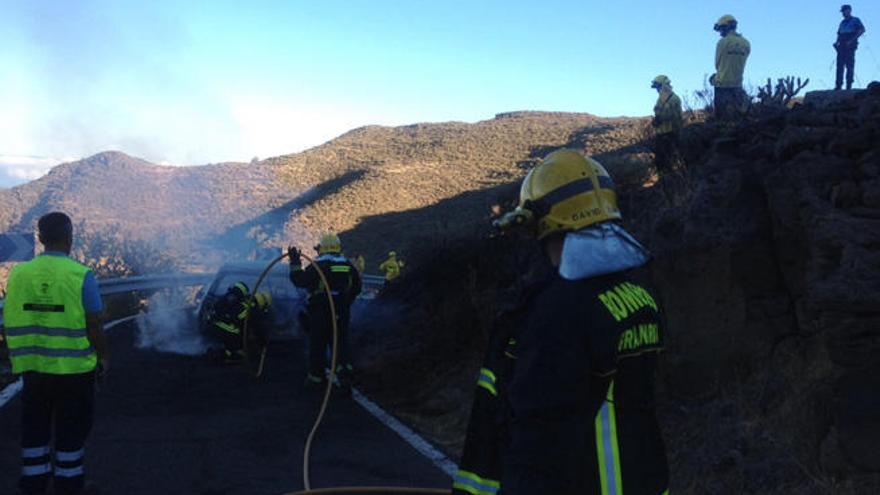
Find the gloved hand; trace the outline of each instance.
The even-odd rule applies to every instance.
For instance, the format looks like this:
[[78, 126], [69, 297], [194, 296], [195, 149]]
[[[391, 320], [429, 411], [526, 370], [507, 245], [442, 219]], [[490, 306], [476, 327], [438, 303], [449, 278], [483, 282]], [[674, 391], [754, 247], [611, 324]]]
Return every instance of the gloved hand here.
[[291, 265], [301, 265], [301, 253], [297, 247], [293, 246], [288, 246], [288, 253], [289, 261]]

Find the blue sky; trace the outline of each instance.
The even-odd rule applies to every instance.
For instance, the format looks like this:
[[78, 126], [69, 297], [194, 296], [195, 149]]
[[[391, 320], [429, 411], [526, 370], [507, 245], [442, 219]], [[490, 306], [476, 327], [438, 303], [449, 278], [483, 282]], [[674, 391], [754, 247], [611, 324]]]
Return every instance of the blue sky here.
[[[491, 118], [496, 113], [521, 109], [589, 112], [604, 116], [649, 114], [656, 96], [648, 82], [659, 73], [668, 74], [682, 97], [703, 86], [704, 77], [712, 72], [716, 36], [711, 27], [721, 14], [734, 13], [753, 48], [745, 75], [754, 86], [769, 76], [799, 75], [811, 78], [810, 90], [833, 86], [832, 48], [841, 2], [780, 0], [646, 2], [642, 1], [546, 0], [541, 2], [491, 1], [221, 1], [0, 1], [0, 180], [3, 187], [36, 177], [52, 165], [113, 148], [159, 163], [186, 165], [266, 157], [295, 152], [318, 145], [351, 128], [368, 124], [397, 125], [430, 121], [477, 121]], [[854, 3], [854, 11], [868, 29], [857, 55], [857, 84], [880, 78], [880, 6], [877, 2]]]

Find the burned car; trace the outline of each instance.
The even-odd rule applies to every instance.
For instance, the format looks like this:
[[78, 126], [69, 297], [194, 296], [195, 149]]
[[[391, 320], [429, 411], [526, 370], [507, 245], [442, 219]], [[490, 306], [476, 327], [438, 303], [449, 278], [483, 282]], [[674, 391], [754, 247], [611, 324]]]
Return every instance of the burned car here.
[[[307, 301], [307, 294], [301, 289], [295, 287], [288, 278], [289, 268], [287, 263], [277, 263], [263, 280], [258, 290], [270, 292], [272, 299], [272, 305], [267, 319], [270, 338], [299, 338], [302, 334], [298, 316], [305, 308]], [[215, 303], [225, 295], [228, 288], [238, 282], [243, 282], [248, 285], [249, 293], [253, 293], [257, 280], [268, 265], [266, 261], [250, 261], [248, 262], [236, 262], [224, 264], [218, 271], [211, 283], [203, 289], [197, 309], [196, 315], [200, 331], [204, 335], [209, 335], [211, 331], [210, 324], [212, 320]]]

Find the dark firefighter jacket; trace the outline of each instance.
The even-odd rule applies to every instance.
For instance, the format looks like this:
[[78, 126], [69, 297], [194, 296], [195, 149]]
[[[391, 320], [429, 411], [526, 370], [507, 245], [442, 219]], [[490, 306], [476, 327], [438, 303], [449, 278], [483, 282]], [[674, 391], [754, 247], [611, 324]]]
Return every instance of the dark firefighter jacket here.
[[216, 302], [213, 309], [214, 313], [212, 320], [214, 326], [220, 330], [230, 334], [239, 335], [241, 334], [244, 321], [248, 318], [250, 310], [247, 296], [242, 295], [234, 291], [228, 291], [225, 295]]
[[[359, 272], [349, 259], [339, 254], [328, 253], [318, 256], [315, 260], [328, 280], [336, 311], [341, 314], [346, 313], [351, 304], [361, 292], [361, 281]], [[291, 265], [290, 276], [292, 283], [298, 287], [306, 289], [309, 293], [309, 311], [324, 310], [329, 306], [326, 294], [327, 290], [313, 263], [304, 269], [299, 265]]]
[[662, 313], [650, 288], [627, 271], [576, 281], [563, 280], [558, 275], [537, 290], [510, 320], [520, 323], [496, 328], [479, 379], [460, 468], [454, 480], [454, 493], [477, 495], [573, 494], [659, 495], [667, 493], [668, 475], [664, 447], [654, 412], [654, 372], [657, 355], [663, 346]]

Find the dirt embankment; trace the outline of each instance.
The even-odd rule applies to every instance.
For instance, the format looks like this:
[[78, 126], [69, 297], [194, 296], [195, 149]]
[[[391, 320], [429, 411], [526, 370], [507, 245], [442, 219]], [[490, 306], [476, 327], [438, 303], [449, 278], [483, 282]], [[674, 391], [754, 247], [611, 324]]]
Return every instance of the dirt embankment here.
[[[624, 188], [620, 200], [630, 227], [654, 252], [653, 274], [663, 296], [669, 319], [669, 345], [660, 370], [660, 414], [667, 441], [675, 493], [878, 493], [880, 487], [880, 325], [880, 85], [840, 100], [815, 93], [796, 109], [752, 119], [737, 129], [722, 131], [707, 123], [687, 130], [686, 170], [666, 177], [652, 187]], [[361, 333], [365, 387], [399, 414], [415, 423], [455, 455], [460, 448], [476, 371], [495, 313], [515, 300], [518, 286], [530, 276], [522, 269], [546, 270], [533, 246], [483, 235], [458, 241], [421, 266], [379, 300], [387, 317]], [[516, 188], [496, 191], [512, 200]]]

